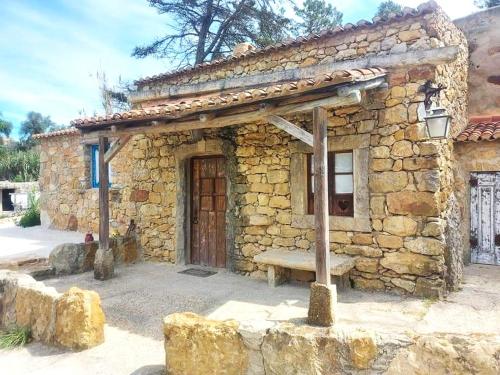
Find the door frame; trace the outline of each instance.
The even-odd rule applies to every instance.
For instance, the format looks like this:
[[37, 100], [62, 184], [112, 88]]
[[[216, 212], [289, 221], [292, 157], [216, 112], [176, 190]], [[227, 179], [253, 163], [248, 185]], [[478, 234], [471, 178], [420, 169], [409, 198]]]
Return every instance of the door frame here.
[[200, 157], [223, 156], [226, 160], [226, 221], [225, 231], [226, 237], [226, 269], [234, 270], [234, 261], [235, 247], [234, 243], [236, 218], [234, 214], [235, 201], [232, 189], [232, 182], [236, 169], [236, 164], [234, 154], [234, 147], [227, 141], [219, 139], [214, 139], [206, 140], [204, 139], [196, 143], [180, 145], [174, 152], [176, 168], [176, 227], [175, 232], [176, 244], [175, 248], [176, 252], [176, 264], [183, 265], [189, 265], [191, 257], [191, 182], [191, 159], [195, 157]]

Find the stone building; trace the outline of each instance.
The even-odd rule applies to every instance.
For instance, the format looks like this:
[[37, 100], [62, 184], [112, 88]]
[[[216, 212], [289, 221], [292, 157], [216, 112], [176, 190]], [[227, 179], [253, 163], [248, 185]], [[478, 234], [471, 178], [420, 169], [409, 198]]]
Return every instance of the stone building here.
[[[330, 246], [332, 253], [357, 257], [349, 277], [356, 288], [435, 296], [457, 286], [461, 276], [463, 250], [456, 225], [460, 220], [453, 169], [453, 139], [467, 126], [467, 42], [464, 35], [433, 1], [384, 20], [362, 21], [258, 50], [243, 44], [228, 58], [136, 81], [137, 90], [130, 97], [133, 107], [129, 112], [76, 120], [72, 129], [41, 136], [41, 198], [43, 224], [63, 229], [97, 231], [99, 227], [99, 205], [96, 175], [96, 145], [100, 136], [118, 140], [107, 153], [122, 148], [111, 161], [109, 197], [111, 229], [123, 233], [133, 218], [145, 258], [176, 263], [223, 267], [258, 278], [265, 277], [268, 266], [254, 261], [254, 256], [272, 250], [314, 252], [314, 169], [308, 140], [312, 131], [312, 108], [327, 108]], [[440, 105], [453, 115], [450, 138], [442, 140], [429, 139], [425, 130], [423, 85], [428, 81], [446, 86], [439, 96]], [[312, 276], [304, 272], [292, 272], [292, 277], [307, 280]]]

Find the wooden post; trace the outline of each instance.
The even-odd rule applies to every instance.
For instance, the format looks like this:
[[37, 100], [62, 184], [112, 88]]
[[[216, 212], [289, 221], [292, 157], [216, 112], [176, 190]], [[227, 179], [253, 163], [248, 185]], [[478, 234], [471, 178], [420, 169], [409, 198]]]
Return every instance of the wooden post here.
[[316, 281], [324, 285], [330, 285], [330, 265], [328, 201], [327, 150], [327, 110], [320, 107], [313, 108], [313, 124], [314, 180], [314, 205], [316, 248]]
[[99, 139], [99, 216], [100, 220], [99, 227], [99, 246], [101, 250], [109, 250], [109, 172], [108, 163], [105, 162], [105, 154], [108, 141], [107, 137], [100, 136]]
[[314, 163], [314, 206], [316, 245], [316, 282], [311, 284], [310, 299], [308, 313], [308, 323], [313, 325], [324, 326], [329, 326], [333, 325], [335, 321], [336, 287], [331, 285], [330, 278], [329, 218], [328, 208], [327, 143], [327, 110], [316, 106], [313, 110], [313, 149], [314, 153], [313, 157]]
[[105, 161], [106, 146], [108, 142], [108, 138], [104, 136], [99, 136], [99, 220], [99, 248], [96, 252], [94, 262], [94, 278], [100, 280], [106, 280], [112, 278], [114, 274], [114, 262], [113, 253], [109, 246], [109, 163]]

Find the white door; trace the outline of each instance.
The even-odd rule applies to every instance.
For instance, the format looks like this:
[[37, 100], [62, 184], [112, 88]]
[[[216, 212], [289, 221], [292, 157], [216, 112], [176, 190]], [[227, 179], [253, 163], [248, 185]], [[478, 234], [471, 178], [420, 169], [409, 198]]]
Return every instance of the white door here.
[[474, 263], [500, 265], [500, 172], [492, 172], [490, 173], [471, 173], [471, 232], [470, 236], [471, 252], [471, 261]]

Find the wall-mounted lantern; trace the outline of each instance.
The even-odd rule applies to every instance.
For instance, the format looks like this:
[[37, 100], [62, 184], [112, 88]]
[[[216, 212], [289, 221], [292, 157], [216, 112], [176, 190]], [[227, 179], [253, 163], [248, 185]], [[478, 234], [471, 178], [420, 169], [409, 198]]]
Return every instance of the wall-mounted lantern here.
[[428, 136], [433, 139], [442, 139], [448, 137], [451, 121], [451, 117], [443, 107], [432, 107], [432, 97], [438, 97], [440, 91], [447, 88], [441, 84], [434, 86], [430, 80], [421, 86], [419, 91], [425, 94], [424, 102], [426, 113], [425, 119]]
[[439, 107], [437, 108], [433, 108], [427, 111], [427, 114], [425, 118], [426, 126], [429, 137], [433, 139], [440, 139], [448, 137], [451, 121], [451, 117], [444, 108]]

